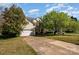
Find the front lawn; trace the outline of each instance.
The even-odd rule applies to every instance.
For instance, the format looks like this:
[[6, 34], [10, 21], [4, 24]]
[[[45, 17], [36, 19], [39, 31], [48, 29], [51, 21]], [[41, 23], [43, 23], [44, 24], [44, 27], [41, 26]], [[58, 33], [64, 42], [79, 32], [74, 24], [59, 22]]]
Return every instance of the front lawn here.
[[45, 36], [48, 38], [56, 40], [59, 40], [71, 43], [79, 45], [79, 34], [67, 34], [63, 36]]
[[0, 55], [29, 55], [36, 54], [36, 52], [28, 45], [27, 44], [27, 43], [22, 40], [24, 38], [20, 37], [18, 37], [16, 38], [4, 39], [0, 39]]

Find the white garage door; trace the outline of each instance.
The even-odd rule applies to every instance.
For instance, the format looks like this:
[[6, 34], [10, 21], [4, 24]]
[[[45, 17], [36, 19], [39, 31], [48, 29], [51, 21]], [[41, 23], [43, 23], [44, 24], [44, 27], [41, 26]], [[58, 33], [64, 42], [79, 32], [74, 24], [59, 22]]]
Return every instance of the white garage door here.
[[27, 31], [22, 31], [21, 36], [30, 36], [33, 31], [29, 31], [31, 30]]
[[22, 31], [20, 36], [29, 36], [34, 33], [33, 32], [32, 30], [36, 27], [32, 24], [32, 23], [28, 21], [28, 24], [24, 27], [23, 31]]

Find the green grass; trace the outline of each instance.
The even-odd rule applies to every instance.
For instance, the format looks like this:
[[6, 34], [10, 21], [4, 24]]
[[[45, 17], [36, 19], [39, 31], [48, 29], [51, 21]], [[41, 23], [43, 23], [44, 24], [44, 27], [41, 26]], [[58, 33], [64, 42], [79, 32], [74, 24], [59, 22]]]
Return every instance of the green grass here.
[[18, 37], [16, 38], [4, 39], [0, 39], [0, 55], [35, 55], [37, 53], [28, 45], [27, 44], [27, 43], [22, 40], [22, 37]]
[[59, 40], [71, 43], [79, 45], [79, 34], [67, 34], [63, 36], [45, 36], [48, 38], [56, 40]]

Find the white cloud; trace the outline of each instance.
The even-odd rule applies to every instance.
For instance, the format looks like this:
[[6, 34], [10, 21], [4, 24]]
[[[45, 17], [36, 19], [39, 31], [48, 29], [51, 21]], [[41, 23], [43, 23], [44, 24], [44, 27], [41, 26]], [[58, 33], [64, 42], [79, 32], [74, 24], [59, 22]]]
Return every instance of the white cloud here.
[[1, 2], [0, 6], [3, 7], [7, 5], [8, 4], [2, 4]]
[[63, 7], [67, 7], [65, 5], [61, 3], [60, 5], [59, 3], [55, 5], [51, 5], [53, 6], [49, 8], [45, 11], [48, 12], [49, 12], [55, 9], [61, 9]]
[[61, 10], [60, 12], [68, 13], [68, 11], [66, 10]]
[[49, 7], [50, 5], [51, 4], [46, 4], [46, 7]]
[[38, 12], [41, 10], [37, 9], [32, 9], [28, 11], [28, 15], [30, 16], [34, 16], [38, 17], [40, 13]]
[[73, 10], [74, 8], [70, 6], [68, 6], [67, 10]]
[[29, 13], [37, 13], [41, 10], [37, 9], [32, 9], [27, 12]]
[[67, 14], [72, 15], [79, 15], [79, 11], [71, 11]]
[[0, 3], [0, 12], [6, 7], [10, 7], [11, 5], [6, 3], [4, 4], [5, 3]]
[[54, 5], [51, 5], [53, 6], [49, 8], [45, 11], [48, 12], [49, 12], [53, 10], [57, 10], [57, 11], [66, 13], [71, 16], [77, 17], [78, 14], [79, 16], [79, 10], [76, 8], [66, 4], [67, 5], [63, 4], [58, 4]]
[[0, 7], [8, 7], [12, 5], [13, 4], [7, 3], [0, 3]]
[[63, 10], [59, 12], [63, 12], [68, 14], [68, 15], [76, 17], [79, 15], [79, 10]]
[[59, 6], [53, 6], [49, 8], [45, 11], [48, 12], [49, 12], [55, 9], [59, 9]]
[[76, 8], [71, 6], [67, 6], [67, 9], [63, 10], [60, 11], [66, 13], [67, 13], [67, 14], [72, 16], [77, 15], [79, 15], [79, 10]]
[[62, 3], [58, 3], [58, 6], [64, 6], [64, 4]]
[[[45, 11], [48, 12], [49, 12], [55, 9], [55, 10], [59, 10], [60, 8], [60, 13], [61, 11], [66, 13], [70, 12], [77, 13], [73, 11], [78, 9], [68, 5], [66, 5], [62, 3], [59, 3], [53, 6], [52, 4], [52, 7], [49, 8]], [[65, 8], [65, 10], [62, 9]]]

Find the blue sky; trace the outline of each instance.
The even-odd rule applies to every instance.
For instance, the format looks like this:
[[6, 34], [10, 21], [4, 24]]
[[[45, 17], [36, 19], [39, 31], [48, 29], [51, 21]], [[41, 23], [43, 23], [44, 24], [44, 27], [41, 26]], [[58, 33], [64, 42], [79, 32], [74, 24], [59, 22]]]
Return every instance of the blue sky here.
[[[79, 4], [77, 3], [70, 3], [72, 4], [67, 3], [69, 4], [65, 3], [67, 4], [61, 3], [20, 3], [16, 5], [20, 6], [22, 8], [26, 16], [33, 17], [35, 18], [38, 17], [42, 16], [48, 12], [53, 11], [51, 10], [55, 10], [59, 12], [62, 12], [69, 13], [67, 14], [78, 18], [79, 20]], [[4, 6], [8, 7], [11, 5], [9, 4], [0, 4], [0, 8], [1, 6], [6, 7]]]

